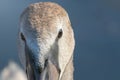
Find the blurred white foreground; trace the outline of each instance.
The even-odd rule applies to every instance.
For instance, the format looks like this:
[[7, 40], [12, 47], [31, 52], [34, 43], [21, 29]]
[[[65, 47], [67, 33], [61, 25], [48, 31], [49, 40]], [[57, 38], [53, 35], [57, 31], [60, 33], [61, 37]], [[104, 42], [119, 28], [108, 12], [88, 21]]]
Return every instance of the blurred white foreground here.
[[4, 68], [0, 73], [0, 80], [27, 80], [25, 72], [15, 63], [14, 62], [10, 62], [7, 67]]

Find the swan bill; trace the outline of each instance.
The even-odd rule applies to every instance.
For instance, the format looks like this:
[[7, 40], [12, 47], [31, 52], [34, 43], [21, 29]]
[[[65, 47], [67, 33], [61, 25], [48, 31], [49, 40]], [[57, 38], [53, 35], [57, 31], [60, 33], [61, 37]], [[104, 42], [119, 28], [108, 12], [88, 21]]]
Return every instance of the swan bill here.
[[29, 80], [58, 80], [60, 73], [59, 67], [58, 69], [57, 66], [54, 65], [51, 61], [47, 59], [44, 64], [44, 67], [38, 66], [36, 66], [35, 62], [35, 58], [32, 51], [31, 51], [27, 45], [25, 45], [25, 49], [26, 63], [26, 72], [28, 79]]

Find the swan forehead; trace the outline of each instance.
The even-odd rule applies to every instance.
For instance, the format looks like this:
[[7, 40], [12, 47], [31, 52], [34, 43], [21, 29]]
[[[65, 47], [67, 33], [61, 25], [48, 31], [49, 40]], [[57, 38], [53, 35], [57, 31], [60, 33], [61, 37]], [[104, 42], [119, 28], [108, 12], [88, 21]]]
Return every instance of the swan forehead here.
[[39, 2], [41, 3], [36, 3], [32, 4], [25, 9], [21, 16], [20, 21], [21, 23], [22, 21], [25, 26], [24, 27], [28, 30], [36, 31], [37, 32], [41, 33], [43, 32], [44, 34], [48, 34], [48, 32], [51, 33], [56, 33], [56, 31], [60, 30], [58, 29], [62, 27], [62, 22], [64, 21], [65, 23], [65, 20], [70, 20], [68, 19], [62, 19], [64, 18], [68, 18], [68, 16], [65, 10], [60, 6], [54, 3], [44, 2]]

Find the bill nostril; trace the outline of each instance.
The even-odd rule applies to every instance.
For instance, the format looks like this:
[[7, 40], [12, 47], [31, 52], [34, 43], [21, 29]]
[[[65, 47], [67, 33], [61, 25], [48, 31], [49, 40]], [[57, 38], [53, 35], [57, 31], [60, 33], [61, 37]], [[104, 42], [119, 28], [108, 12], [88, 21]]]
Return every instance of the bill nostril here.
[[42, 73], [43, 70], [42, 67], [38, 67], [38, 73]]
[[21, 38], [23, 41], [27, 41], [26, 40], [24, 36], [23, 33], [20, 33]]
[[48, 59], [45, 60], [44, 69], [48, 64]]

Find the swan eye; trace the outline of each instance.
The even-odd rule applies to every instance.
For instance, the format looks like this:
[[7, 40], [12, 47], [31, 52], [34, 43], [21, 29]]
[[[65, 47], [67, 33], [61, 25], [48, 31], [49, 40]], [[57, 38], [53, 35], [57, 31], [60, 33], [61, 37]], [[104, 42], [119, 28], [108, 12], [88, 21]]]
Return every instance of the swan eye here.
[[63, 33], [62, 29], [60, 29], [57, 37], [60, 38], [62, 37]]
[[26, 41], [24, 35], [21, 33], [20, 35], [22, 40], [25, 41]]

